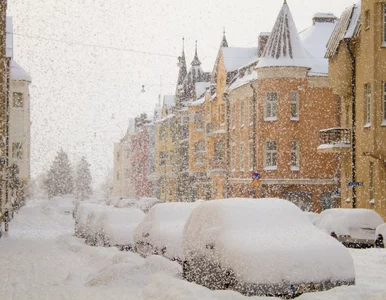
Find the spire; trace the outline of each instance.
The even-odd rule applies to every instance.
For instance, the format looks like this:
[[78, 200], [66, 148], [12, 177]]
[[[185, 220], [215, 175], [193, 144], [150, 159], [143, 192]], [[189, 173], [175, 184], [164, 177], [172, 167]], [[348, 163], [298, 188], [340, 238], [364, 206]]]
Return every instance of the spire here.
[[178, 85], [181, 85], [183, 82], [187, 74], [187, 70], [186, 61], [184, 50], [184, 38], [181, 40], [183, 40], [182, 55], [179, 57], [178, 58], [179, 62], [178, 63], [179, 70], [178, 81]]
[[196, 40], [195, 47], [195, 55], [193, 61], [191, 63], [192, 66], [200, 66], [201, 64], [201, 63], [198, 57], [197, 50], [197, 42]]
[[225, 26], [223, 29], [223, 36], [220, 47], [228, 47], [228, 44], [225, 33], [226, 33], [225, 30]]
[[291, 13], [286, 1], [285, 0], [276, 21], [263, 53], [259, 62], [258, 67], [283, 66], [297, 66], [308, 67], [308, 62], [306, 52], [304, 49]]

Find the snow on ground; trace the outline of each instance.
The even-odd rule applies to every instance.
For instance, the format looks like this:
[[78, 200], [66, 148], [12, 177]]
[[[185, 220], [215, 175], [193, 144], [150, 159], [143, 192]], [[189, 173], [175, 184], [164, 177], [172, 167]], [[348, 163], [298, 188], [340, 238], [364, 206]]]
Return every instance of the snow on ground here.
[[[212, 291], [197, 285], [180, 279], [181, 266], [160, 256], [151, 256], [145, 259], [131, 252], [121, 252], [114, 248], [92, 247], [86, 245], [84, 241], [73, 236], [74, 222], [71, 215], [64, 214], [45, 201], [34, 201], [28, 203], [11, 222], [9, 233], [0, 239], [0, 300], [57, 300], [98, 299], [165, 300], [175, 299], [182, 300], [226, 300], [267, 299], [255, 297], [248, 298], [231, 291]], [[299, 300], [352, 299], [386, 299], [386, 249], [372, 249], [368, 250], [350, 250], [355, 262], [358, 284], [354, 287], [341, 287], [328, 292], [303, 295]]]

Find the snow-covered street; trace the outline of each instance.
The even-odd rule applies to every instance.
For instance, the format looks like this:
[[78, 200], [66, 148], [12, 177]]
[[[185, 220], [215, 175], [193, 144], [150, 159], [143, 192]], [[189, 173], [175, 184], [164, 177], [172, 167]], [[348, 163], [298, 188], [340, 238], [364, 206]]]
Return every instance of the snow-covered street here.
[[[179, 279], [181, 270], [180, 265], [159, 256], [151, 256], [145, 259], [131, 252], [121, 252], [114, 248], [91, 247], [73, 235], [74, 223], [72, 216], [64, 213], [55, 206], [45, 201], [32, 201], [22, 208], [12, 221], [9, 234], [0, 239], [0, 260], [2, 280], [0, 282], [0, 299], [35, 299], [39, 300], [50, 299], [193, 299], [251, 299], [231, 291], [212, 291], [200, 286]], [[371, 249], [369, 250], [351, 250], [356, 269], [357, 283], [355, 287], [341, 287], [327, 292], [301, 295], [300, 299], [386, 299], [386, 249]]]

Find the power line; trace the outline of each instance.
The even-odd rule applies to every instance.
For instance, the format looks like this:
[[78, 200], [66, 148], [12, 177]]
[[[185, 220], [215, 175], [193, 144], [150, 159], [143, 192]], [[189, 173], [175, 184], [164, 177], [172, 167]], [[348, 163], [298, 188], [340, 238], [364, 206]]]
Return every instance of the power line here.
[[51, 41], [68, 44], [73, 45], [79, 45], [83, 46], [96, 48], [109, 49], [113, 50], [120, 51], [135, 53], [149, 55], [166, 57], [179, 58], [177, 57], [179, 56], [162, 53], [153, 52], [137, 50], [133, 49], [121, 48], [117, 47], [107, 46], [92, 44], [77, 42], [69, 41], [58, 39], [41, 37], [41, 36], [30, 35], [12, 32], [5, 32], [8, 34], [36, 39], [47, 41]]

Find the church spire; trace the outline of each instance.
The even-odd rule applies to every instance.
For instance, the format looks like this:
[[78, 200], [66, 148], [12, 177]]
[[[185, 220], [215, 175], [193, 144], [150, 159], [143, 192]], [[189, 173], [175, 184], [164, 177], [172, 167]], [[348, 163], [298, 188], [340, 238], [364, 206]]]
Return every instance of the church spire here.
[[228, 44], [225, 33], [226, 33], [225, 30], [225, 26], [223, 29], [223, 36], [220, 47], [228, 47]]
[[198, 57], [197, 50], [197, 42], [196, 40], [195, 47], [195, 55], [193, 61], [191, 63], [192, 66], [200, 66], [201, 64], [201, 63]]
[[178, 85], [181, 85], [183, 82], [187, 74], [187, 68], [185, 55], [184, 48], [184, 38], [182, 39], [183, 43], [182, 50], [182, 55], [179, 57], [178, 58], [179, 62], [178, 63], [179, 70], [178, 79]]

